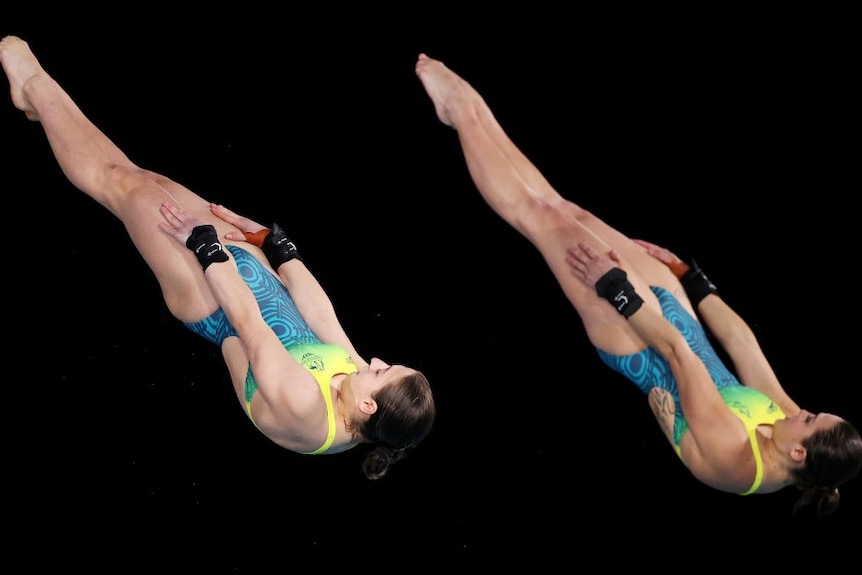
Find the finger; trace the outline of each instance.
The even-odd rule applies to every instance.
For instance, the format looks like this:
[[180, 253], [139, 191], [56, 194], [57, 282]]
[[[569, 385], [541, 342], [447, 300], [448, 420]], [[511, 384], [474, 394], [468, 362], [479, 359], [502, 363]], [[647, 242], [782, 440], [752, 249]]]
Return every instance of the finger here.
[[247, 240], [244, 233], [240, 232], [227, 232], [224, 236], [226, 239], [234, 241], [241, 241], [246, 242]]
[[570, 274], [575, 277], [580, 279], [584, 279], [584, 271], [580, 268], [578, 264], [572, 262], [570, 265]]
[[167, 204], [163, 203], [160, 207], [160, 211], [166, 220], [171, 223], [172, 227], [174, 222], [178, 222], [178, 219], [174, 215]]
[[232, 211], [224, 206], [220, 204], [210, 204], [210, 208], [213, 213], [220, 218], [230, 223], [235, 224], [238, 216]]
[[224, 214], [230, 217], [234, 218], [238, 218], [239, 216], [237, 213], [221, 204], [216, 205], [220, 211]]
[[634, 242], [645, 249], [649, 255], [658, 259], [663, 260], [666, 256], [665, 254], [666, 250], [654, 244], [640, 240], [634, 240]]
[[587, 270], [589, 266], [589, 261], [584, 260], [579, 257], [575, 257], [577, 258], [573, 258], [571, 264], [580, 274], [585, 275]]
[[592, 247], [587, 244], [583, 242], [579, 242], [579, 246], [589, 260], [595, 259], [598, 255], [592, 248]]
[[177, 205], [166, 202], [162, 204], [163, 209], [179, 222], [183, 222], [185, 214], [181, 207]]
[[658, 247], [657, 245], [647, 241], [639, 239], [633, 239], [632, 241], [638, 245], [650, 251]]

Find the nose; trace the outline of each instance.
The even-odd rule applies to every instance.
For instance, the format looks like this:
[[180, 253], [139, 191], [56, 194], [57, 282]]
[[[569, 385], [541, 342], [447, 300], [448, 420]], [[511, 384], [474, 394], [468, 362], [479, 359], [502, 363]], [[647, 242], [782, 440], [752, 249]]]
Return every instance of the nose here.
[[375, 369], [384, 369], [390, 367], [387, 363], [378, 358], [372, 357], [370, 364], [370, 368]]
[[801, 409], [797, 415], [792, 419], [797, 420], [803, 420], [810, 416], [810, 412], [804, 409]]

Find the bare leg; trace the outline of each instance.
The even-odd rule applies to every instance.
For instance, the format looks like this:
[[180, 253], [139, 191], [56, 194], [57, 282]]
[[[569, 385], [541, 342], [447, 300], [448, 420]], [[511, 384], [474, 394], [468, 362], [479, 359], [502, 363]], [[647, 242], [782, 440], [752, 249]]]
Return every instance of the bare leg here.
[[520, 219], [525, 204], [533, 200], [559, 198], [559, 194], [553, 189], [538, 170], [510, 140], [479, 93], [469, 84], [439, 61], [421, 54], [416, 65], [416, 72], [432, 101], [439, 119], [445, 124], [457, 130], [469, 172], [486, 202], [505, 220], [529, 238], [529, 227]]
[[586, 210], [562, 197], [508, 137], [479, 93], [442, 63], [423, 54], [417, 61], [416, 72], [433, 103], [439, 120], [456, 130], [469, 172], [480, 193], [493, 210], [537, 247], [554, 274], [564, 292], [578, 312], [593, 343], [606, 351], [617, 354], [632, 353], [646, 347], [621, 317], [605, 302], [599, 300], [593, 289], [571, 275], [565, 262], [566, 248], [580, 241], [586, 241], [601, 253], [613, 248], [620, 253], [631, 280], [648, 305], [659, 305], [648, 289], [649, 285], [660, 285], [680, 294], [678, 283], [664, 265], [654, 260], [639, 246]]
[[237, 230], [210, 213], [209, 203], [186, 188], [158, 174], [139, 168], [87, 118], [70, 97], [42, 67], [25, 41], [8, 35], [0, 41], [0, 61], [9, 81], [12, 101], [30, 120], [40, 122], [59, 165], [71, 183], [109, 210], [123, 222], [132, 240], [160, 283], [165, 300], [172, 313], [183, 321], [196, 321], [212, 313], [217, 305], [193, 256], [157, 228], [161, 217], [158, 207], [166, 200], [177, 201], [203, 221], [214, 224], [221, 234]]

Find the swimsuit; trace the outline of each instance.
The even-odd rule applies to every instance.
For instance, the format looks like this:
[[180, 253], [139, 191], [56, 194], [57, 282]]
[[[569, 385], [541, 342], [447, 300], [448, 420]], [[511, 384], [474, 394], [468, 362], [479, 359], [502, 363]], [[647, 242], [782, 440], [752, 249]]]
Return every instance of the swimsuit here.
[[[352, 358], [346, 350], [334, 344], [310, 343], [291, 346], [288, 350], [297, 362], [307, 369], [314, 377], [320, 388], [326, 404], [328, 425], [328, 432], [326, 440], [318, 449], [305, 453], [313, 455], [325, 452], [333, 443], [336, 431], [336, 423], [330, 384], [332, 377], [339, 374], [349, 374], [357, 371]], [[252, 416], [251, 407], [251, 400], [258, 387], [249, 366], [245, 389], [246, 411], [252, 422], [257, 426]]]
[[[329, 448], [334, 440], [336, 428], [330, 381], [334, 375], [357, 371], [353, 361], [347, 352], [338, 346], [322, 343], [304, 321], [286, 287], [250, 253], [236, 246], [226, 246], [234, 258], [240, 275], [254, 295], [263, 317], [279, 338], [281, 342], [294, 358], [314, 376], [322, 392], [327, 407], [328, 433], [325, 443], [309, 454], [319, 454]], [[223, 309], [219, 307], [214, 313], [201, 321], [183, 324], [191, 331], [220, 346], [227, 337], [239, 335], [230, 323]], [[245, 385], [246, 413], [257, 428], [251, 412], [251, 400], [258, 387], [249, 364]]]
[[[743, 386], [724, 364], [708, 340], [705, 330], [688, 311], [684, 309], [672, 294], [663, 288], [653, 286], [651, 289], [658, 299], [664, 316], [684, 337], [691, 348], [702, 360], [719, 392], [727, 405], [746, 427], [757, 465], [755, 482], [743, 495], [754, 492], [760, 485], [763, 473], [761, 456], [755, 434], [756, 427], [761, 424], [771, 424], [785, 416], [780, 408], [766, 396], [757, 390]], [[689, 428], [682, 411], [677, 384], [666, 360], [652, 348], [648, 347], [639, 353], [623, 356], [616, 356], [597, 348], [599, 356], [604, 363], [633, 382], [647, 395], [653, 387], [660, 387], [671, 393], [675, 402], [675, 412], [673, 432], [675, 450], [680, 457], [680, 443], [683, 435]]]
[[[761, 483], [763, 476], [763, 464], [756, 433], [757, 426], [761, 424], [771, 424], [785, 416], [781, 409], [766, 396], [757, 390], [741, 385], [723, 387], [718, 390], [725, 402], [731, 410], [745, 425], [756, 463], [756, 475], [753, 485], [741, 495], [747, 495], [757, 490]], [[681, 427], [683, 434], [688, 428], [687, 422], [683, 419]], [[677, 454], [680, 454], [678, 442], [676, 448]]]
[[[240, 275], [254, 295], [266, 322], [273, 330], [286, 348], [301, 343], [321, 343], [304, 321], [286, 287], [250, 253], [236, 246], [225, 246], [234, 257]], [[184, 323], [191, 331], [220, 346], [226, 337], [238, 335], [220, 306], [213, 314], [203, 320], [192, 323]]]

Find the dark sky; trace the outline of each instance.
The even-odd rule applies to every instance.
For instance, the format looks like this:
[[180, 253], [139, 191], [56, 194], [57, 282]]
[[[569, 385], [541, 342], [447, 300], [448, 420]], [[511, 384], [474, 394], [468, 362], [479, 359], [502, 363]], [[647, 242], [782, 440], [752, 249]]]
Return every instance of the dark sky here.
[[17, 368], [8, 411], [7, 488], [20, 509], [9, 517], [23, 546], [64, 547], [64, 555], [33, 558], [95, 569], [176, 568], [177, 572], [254, 573], [282, 570], [408, 572], [418, 566], [487, 569], [497, 573], [575, 572], [582, 564], [613, 566], [673, 561], [677, 550], [744, 567], [755, 554], [750, 542], [762, 539], [787, 561], [839, 562], [862, 513], [862, 483], [846, 485], [840, 515], [824, 521], [789, 516], [796, 492], [745, 498], [713, 492], [690, 477], [660, 435], [641, 393], [600, 364], [575, 315], [535, 250], [483, 203], [467, 175], [454, 132], [440, 124], [412, 68], [420, 51], [443, 60], [482, 91], [502, 125], [563, 195], [586, 206], [631, 236], [650, 239], [697, 258], [726, 298], [752, 325], [785, 388], [805, 409], [836, 413], [862, 425], [857, 370], [844, 363], [855, 354], [859, 320], [854, 263], [859, 120], [856, 62], [840, 14], [696, 15], [558, 13], [496, 14], [467, 23], [391, 12], [345, 14], [333, 8], [286, 15], [252, 9], [180, 18], [171, 13], [55, 15], [49, 27], [35, 17], [0, 20], [0, 33], [21, 35], [89, 117], [138, 164], [173, 177], [213, 201], [288, 229], [331, 297], [360, 353], [423, 369], [436, 389], [440, 418], [429, 439], [379, 483], [359, 476], [360, 450], [336, 457], [302, 457], [277, 448], [257, 433], [238, 407], [217, 350], [188, 332], [166, 312], [155, 283], [115, 219], [67, 183], [51, 155], [41, 130], [6, 102], [0, 109], [3, 178], [14, 279], [10, 284], [11, 356]]

